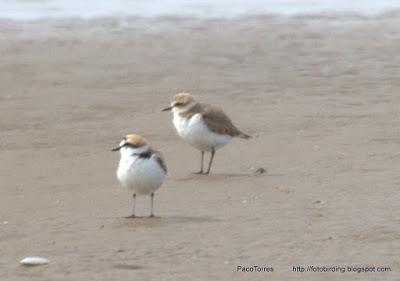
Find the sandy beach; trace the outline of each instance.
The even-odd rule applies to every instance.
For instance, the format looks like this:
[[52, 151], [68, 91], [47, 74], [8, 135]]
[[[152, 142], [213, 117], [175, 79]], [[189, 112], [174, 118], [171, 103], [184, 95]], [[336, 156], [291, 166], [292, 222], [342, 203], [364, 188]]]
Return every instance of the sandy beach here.
[[[400, 192], [399, 112], [400, 100], [400, 17], [389, 14], [377, 17], [255, 17], [226, 20], [206, 20], [167, 18], [117, 20], [113, 18], [25, 22], [1, 21], [0, 38], [0, 151], [0, 280], [174, 280], [398, 280], [400, 265]], [[216, 154], [212, 174], [208, 176], [192, 175], [199, 167], [199, 152], [180, 140], [172, 127], [171, 115], [162, 111], [175, 93], [189, 91], [201, 101], [220, 105], [240, 129], [254, 137], [250, 140], [235, 139]], [[169, 176], [155, 198], [156, 219], [124, 219], [131, 211], [131, 194], [119, 186], [115, 174], [120, 155], [109, 152], [127, 132], [145, 136], [152, 146], [163, 152], [169, 169]], [[371, 266], [391, 267], [391, 273], [294, 273], [292, 267], [309, 265]], [[19, 260], [32, 255], [50, 258], [50, 265], [33, 268], [20, 267]], [[274, 267], [274, 273], [237, 273], [237, 265]], [[137, 213], [143, 216], [148, 214], [150, 198], [138, 199]], [[258, 175], [254, 172], [262, 166], [268, 173]]]

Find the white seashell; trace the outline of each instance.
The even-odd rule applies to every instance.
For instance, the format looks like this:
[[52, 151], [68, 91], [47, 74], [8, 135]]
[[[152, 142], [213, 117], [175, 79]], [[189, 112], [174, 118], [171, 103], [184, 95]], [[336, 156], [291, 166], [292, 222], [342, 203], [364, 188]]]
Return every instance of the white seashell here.
[[21, 265], [30, 266], [42, 265], [50, 263], [49, 262], [49, 260], [45, 258], [41, 257], [27, 257], [23, 259], [20, 262]]

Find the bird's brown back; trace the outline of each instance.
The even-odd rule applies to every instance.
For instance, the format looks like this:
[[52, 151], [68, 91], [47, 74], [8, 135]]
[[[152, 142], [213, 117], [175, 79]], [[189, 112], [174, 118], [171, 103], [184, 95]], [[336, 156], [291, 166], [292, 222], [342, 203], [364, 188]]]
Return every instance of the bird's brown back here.
[[239, 136], [237, 137], [250, 138], [250, 137], [242, 132], [233, 124], [231, 120], [224, 112], [221, 108], [213, 106], [209, 104], [203, 103], [198, 103], [188, 111], [180, 114], [182, 117], [191, 119], [190, 118], [198, 113], [201, 113], [203, 120], [208, 128], [213, 132], [219, 134], [223, 134], [228, 135], [234, 137]]

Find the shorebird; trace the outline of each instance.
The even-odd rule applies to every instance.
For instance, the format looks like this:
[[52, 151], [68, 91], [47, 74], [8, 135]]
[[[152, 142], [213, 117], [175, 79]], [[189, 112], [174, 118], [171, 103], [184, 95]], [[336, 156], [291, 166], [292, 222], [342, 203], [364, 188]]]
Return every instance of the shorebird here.
[[[161, 111], [168, 111], [172, 110], [173, 114], [173, 122], [178, 134], [183, 140], [201, 151], [201, 160], [200, 171], [195, 174], [209, 174], [216, 151], [225, 145], [234, 137], [238, 137], [248, 139], [251, 137], [241, 131], [235, 126], [227, 115], [220, 108], [207, 104], [197, 102], [195, 98], [189, 93], [180, 93], [175, 95], [169, 107]], [[207, 171], [203, 172], [204, 153], [209, 151], [211, 155], [208, 166]]]
[[144, 138], [138, 135], [130, 134], [125, 136], [118, 146], [111, 151], [120, 151], [121, 156], [117, 171], [117, 176], [122, 186], [133, 192], [133, 208], [132, 215], [127, 218], [135, 218], [135, 207], [136, 195], [151, 195], [151, 210], [150, 217], [154, 217], [154, 192], [161, 187], [167, 172], [167, 168], [160, 152], [153, 149], [149, 146]]

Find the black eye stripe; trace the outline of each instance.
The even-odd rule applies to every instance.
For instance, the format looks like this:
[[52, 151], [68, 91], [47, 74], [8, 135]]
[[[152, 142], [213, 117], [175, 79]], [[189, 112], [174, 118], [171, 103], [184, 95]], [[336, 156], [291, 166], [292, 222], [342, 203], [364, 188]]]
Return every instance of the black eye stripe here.
[[182, 106], [184, 104], [182, 103], [175, 103], [175, 106]]

